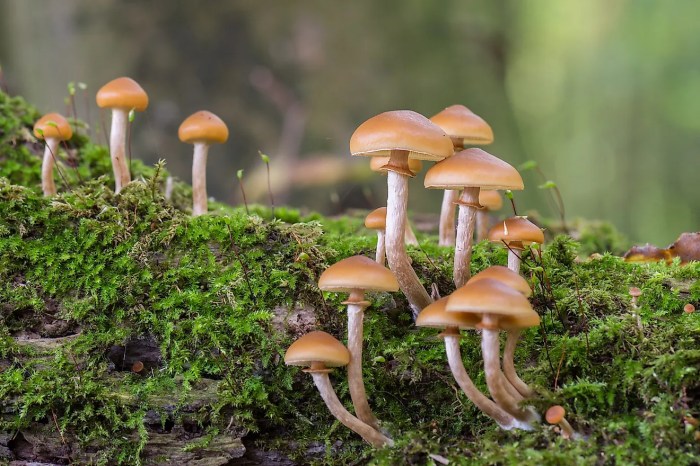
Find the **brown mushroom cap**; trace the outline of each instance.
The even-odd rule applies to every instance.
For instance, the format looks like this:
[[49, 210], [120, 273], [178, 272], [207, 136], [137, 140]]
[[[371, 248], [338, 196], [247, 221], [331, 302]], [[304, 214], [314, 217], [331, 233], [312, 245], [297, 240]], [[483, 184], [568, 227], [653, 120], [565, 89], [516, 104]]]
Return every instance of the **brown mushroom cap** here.
[[203, 110], [194, 113], [185, 119], [181, 124], [178, 131], [179, 138], [182, 142], [189, 143], [194, 143], [201, 142], [210, 144], [213, 143], [223, 143], [227, 141], [229, 134], [227, 126], [218, 116], [208, 111]]
[[374, 230], [384, 230], [386, 226], [386, 219], [387, 207], [381, 207], [374, 210], [367, 215], [364, 223], [366, 228]]
[[566, 414], [565, 410], [562, 406], [558, 405], [554, 405], [547, 410], [545, 416], [546, 421], [551, 424], [557, 424], [561, 422], [564, 418]]
[[53, 138], [61, 140], [69, 140], [72, 136], [72, 129], [69, 123], [61, 114], [55, 113], [48, 113], [39, 118], [34, 125], [34, 134], [38, 139]]
[[684, 265], [691, 261], [700, 261], [700, 232], [687, 232], [681, 234], [677, 240], [673, 244], [668, 247], [668, 251], [672, 257], [679, 257], [681, 260], [681, 265]]
[[109, 82], [100, 88], [96, 96], [97, 105], [101, 108], [114, 108], [133, 109], [140, 112], [145, 110], [148, 106], [149, 101], [148, 96], [141, 86], [137, 82], [130, 78], [126, 77], [120, 77]]
[[326, 332], [320, 331], [313, 331], [306, 334], [294, 342], [287, 350], [284, 359], [286, 365], [306, 366], [310, 366], [314, 363], [321, 363], [328, 367], [338, 367], [347, 365], [350, 360], [350, 354], [347, 348], [335, 338]]
[[470, 282], [458, 289], [449, 297], [446, 308], [448, 312], [461, 312], [479, 314], [491, 314], [501, 316], [512, 316], [523, 315], [533, 312], [531, 305], [523, 294], [492, 278], [485, 278], [474, 282]]
[[425, 188], [436, 189], [461, 189], [465, 187], [478, 187], [488, 190], [506, 189], [515, 190], [524, 190], [523, 180], [517, 170], [509, 164], [478, 148], [471, 148], [459, 152], [448, 158], [436, 164], [426, 172], [424, 182]]
[[489, 144], [493, 142], [494, 138], [493, 132], [490, 126], [480, 117], [463, 105], [451, 105], [429, 119], [444, 130], [452, 139], [457, 141], [460, 146], [472, 144]]
[[524, 296], [528, 297], [531, 295], [532, 291], [526, 280], [519, 274], [503, 266], [497, 265], [487, 268], [473, 276], [467, 283], [473, 283], [487, 278], [496, 280], [523, 294]]
[[381, 113], [367, 120], [356, 129], [350, 140], [350, 150], [353, 156], [390, 156], [393, 150], [400, 150], [409, 151], [408, 158], [436, 161], [449, 157], [453, 154], [453, 145], [451, 139], [436, 125], [422, 115], [409, 110], [399, 110]]
[[455, 312], [447, 312], [446, 307], [449, 297], [443, 297], [424, 308], [419, 314], [416, 320], [416, 326], [421, 327], [426, 327], [439, 328], [443, 329], [449, 327], [456, 327], [460, 329], [475, 328], [481, 319], [478, 315], [474, 314]]
[[[386, 174], [386, 171], [380, 169], [384, 166], [389, 162], [390, 157], [386, 156], [387, 157], [372, 157], [370, 161], [370, 169], [375, 172]], [[408, 164], [409, 170], [415, 174], [421, 171], [423, 165], [421, 160], [417, 159], [409, 159]]]
[[541, 229], [525, 218], [521, 217], [511, 217], [493, 226], [488, 234], [488, 240], [495, 242], [499, 242], [503, 241], [514, 247], [520, 247], [535, 243], [542, 244], [544, 241], [544, 235]]
[[644, 245], [636, 245], [631, 247], [623, 256], [624, 262], [641, 263], [663, 261], [669, 264], [673, 261], [673, 255], [670, 249], [663, 249], [648, 243]]
[[501, 209], [503, 204], [503, 200], [501, 194], [496, 190], [485, 190], [481, 189], [479, 193], [479, 203], [483, 206], [489, 210], [493, 211]]
[[336, 263], [324, 271], [319, 279], [319, 288], [325, 291], [340, 292], [352, 292], [356, 290], [379, 291], [393, 292], [398, 291], [399, 285], [394, 275], [390, 270], [374, 261], [364, 256], [357, 255], [342, 260]]
[[499, 318], [499, 327], [504, 330], [515, 330], [528, 328], [538, 326], [541, 321], [539, 314], [533, 310], [529, 312], [512, 316], [503, 316]]
[[642, 291], [640, 288], [636, 287], [630, 287], [628, 291], [630, 296], [633, 297], [638, 297], [642, 295]]

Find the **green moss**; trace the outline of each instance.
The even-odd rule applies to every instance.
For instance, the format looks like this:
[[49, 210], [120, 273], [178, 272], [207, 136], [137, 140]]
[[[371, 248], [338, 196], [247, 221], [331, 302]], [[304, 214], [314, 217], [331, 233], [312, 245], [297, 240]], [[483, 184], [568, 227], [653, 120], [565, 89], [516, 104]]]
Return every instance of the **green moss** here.
[[[443, 347], [433, 331], [414, 328], [401, 294], [374, 295], [366, 316], [365, 380], [373, 407], [397, 441], [397, 447], [375, 452], [318, 406], [321, 402], [308, 376], [280, 361], [295, 334], [313, 327], [344, 336], [343, 296], [319, 292], [316, 279], [329, 264], [353, 254], [373, 255], [375, 236], [362, 228], [362, 218], [329, 219], [287, 208], [276, 207], [274, 220], [269, 209], [254, 205], [250, 216], [242, 208], [213, 204], [213, 214], [195, 218], [188, 216], [188, 187], [179, 183], [172, 204], [163, 199], [164, 167], [148, 168], [134, 161], [134, 171], [146, 181], [129, 184], [118, 196], [112, 192], [107, 150], [84, 139], [71, 140], [82, 181], [73, 170], [65, 170], [71, 186], [49, 201], [39, 192], [39, 147], [32, 144], [28, 129], [37, 113], [19, 99], [0, 95], [3, 126], [0, 138], [0, 397], [5, 415], [0, 420], [0, 431], [12, 433], [40, 426], [73, 439], [84, 448], [72, 460], [129, 464], [138, 464], [154, 428], [183, 422], [197, 426], [198, 436], [187, 448], [198, 451], [222, 433], [253, 431], [250, 441], [264, 448], [278, 449], [303, 464], [430, 464], [430, 454], [444, 456], [454, 464], [698, 464], [700, 450], [693, 426], [684, 424], [684, 416], [700, 417], [696, 402], [700, 391], [700, 314], [684, 314], [681, 307], [689, 301], [700, 308], [700, 265], [631, 265], [608, 253], [595, 260], [579, 261], [591, 251], [620, 244], [619, 234], [604, 227], [583, 245], [559, 235], [538, 254], [526, 254], [523, 271], [534, 285], [533, 303], [543, 319], [542, 327], [526, 332], [515, 356], [521, 375], [542, 395], [534, 403], [540, 410], [555, 402], [566, 405], [572, 423], [587, 440], [565, 442], [548, 426], [529, 432], [504, 432], [477, 411], [459, 391], [447, 368]], [[409, 248], [416, 270], [426, 286], [435, 285], [443, 295], [451, 292], [451, 249], [436, 246], [434, 236], [421, 236], [421, 248]], [[107, 356], [110, 348], [148, 335], [156, 341], [163, 361], [143, 376], [115, 369]], [[477, 384], [484, 388], [478, 335], [469, 332], [462, 342], [463, 357]], [[472, 271], [507, 261], [504, 249], [484, 242], [475, 245]], [[61, 345], [39, 348], [18, 342], [17, 335], [31, 333], [47, 336], [60, 322], [61, 334], [76, 334]], [[317, 323], [301, 328], [288, 310], [304, 306]], [[641, 287], [639, 326], [627, 292], [630, 286]], [[331, 376], [341, 400], [350, 400], [341, 371]], [[325, 454], [309, 457], [307, 448], [325, 444]]]

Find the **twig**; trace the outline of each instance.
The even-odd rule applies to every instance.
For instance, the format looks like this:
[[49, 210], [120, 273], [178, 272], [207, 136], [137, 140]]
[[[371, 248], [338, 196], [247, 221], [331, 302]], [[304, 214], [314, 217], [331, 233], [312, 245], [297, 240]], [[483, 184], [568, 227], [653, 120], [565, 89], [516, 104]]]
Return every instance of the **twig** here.
[[555, 391], [558, 387], [558, 380], [560, 373], [561, 368], [565, 357], [566, 352], [566, 348], [564, 347], [563, 346], [562, 353], [557, 369], [556, 374], [554, 381], [554, 389]]
[[246, 196], [242, 179], [243, 177], [243, 169], [241, 169], [237, 171], [237, 177], [239, 181], [239, 184], [243, 199], [245, 208], [247, 215], [250, 215], [249, 209]]

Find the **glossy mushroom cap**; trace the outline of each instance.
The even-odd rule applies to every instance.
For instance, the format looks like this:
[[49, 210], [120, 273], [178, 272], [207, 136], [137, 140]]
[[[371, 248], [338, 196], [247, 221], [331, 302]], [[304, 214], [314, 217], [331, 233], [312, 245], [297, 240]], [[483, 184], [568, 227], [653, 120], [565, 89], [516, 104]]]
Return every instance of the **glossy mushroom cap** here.
[[680, 257], [682, 265], [686, 264], [691, 261], [700, 261], [700, 232], [687, 232], [681, 234], [677, 240], [673, 244], [668, 247], [668, 251], [671, 257]]
[[471, 148], [459, 152], [435, 165], [426, 172], [424, 182], [425, 188], [436, 189], [461, 189], [465, 187], [478, 187], [489, 190], [507, 189], [514, 190], [524, 190], [523, 180], [517, 170], [509, 164], [478, 148]]
[[499, 242], [503, 241], [512, 246], [520, 248], [533, 243], [543, 244], [544, 240], [544, 235], [541, 229], [525, 218], [521, 217], [511, 217], [493, 226], [488, 234], [488, 240], [495, 242]]
[[356, 290], [378, 291], [393, 292], [398, 291], [399, 285], [394, 275], [390, 270], [374, 261], [364, 256], [357, 255], [342, 260], [336, 263], [327, 269], [322, 273], [318, 284], [320, 289], [325, 291], [340, 292], [352, 292]]
[[467, 283], [473, 283], [487, 278], [496, 280], [521, 293], [526, 297], [530, 296], [532, 291], [526, 280], [519, 274], [503, 266], [497, 265], [487, 268], [472, 277]]
[[386, 207], [381, 207], [376, 209], [371, 212], [366, 216], [364, 224], [366, 228], [374, 230], [384, 230], [386, 226], [386, 215], [387, 211]]
[[446, 307], [449, 297], [444, 297], [434, 302], [423, 309], [419, 314], [416, 320], [416, 326], [421, 327], [428, 327], [444, 329], [450, 327], [455, 327], [460, 329], [475, 328], [480, 321], [480, 316], [474, 314], [454, 312], [447, 312]]
[[512, 316], [503, 316], [499, 318], [498, 325], [501, 330], [516, 330], [539, 326], [541, 320], [536, 311], [532, 310], [532, 311], [525, 313]]
[[498, 281], [491, 278], [485, 278], [474, 282], [470, 282], [458, 289], [449, 297], [446, 308], [448, 312], [461, 312], [479, 314], [491, 314], [499, 316], [514, 316], [523, 315], [534, 312], [527, 298], [521, 293]]
[[369, 119], [360, 125], [353, 134], [350, 140], [350, 150], [353, 156], [390, 156], [393, 150], [400, 150], [409, 151], [408, 158], [436, 161], [449, 157], [453, 154], [453, 145], [451, 140], [443, 131], [424, 116], [410, 110], [387, 111]]
[[500, 210], [503, 204], [503, 200], [499, 192], [495, 190], [488, 190], [482, 189], [479, 193], [479, 203], [484, 207], [491, 211]]
[[149, 101], [148, 96], [141, 86], [137, 82], [130, 78], [126, 77], [120, 77], [109, 82], [102, 87], [97, 93], [96, 97], [97, 105], [101, 108], [121, 108], [129, 110], [133, 108], [136, 111], [144, 111], [148, 106]]
[[66, 119], [61, 115], [57, 113], [47, 113], [34, 123], [34, 134], [38, 139], [55, 138], [59, 140], [69, 140], [72, 136], [72, 128]]
[[194, 113], [185, 119], [181, 124], [178, 131], [179, 138], [182, 142], [189, 143], [196, 143], [201, 142], [209, 144], [216, 143], [223, 143], [227, 141], [229, 134], [227, 126], [218, 116], [208, 111], [203, 110]]
[[456, 146], [461, 147], [473, 144], [479, 145], [492, 143], [494, 139], [493, 131], [489, 125], [480, 117], [463, 105], [451, 105], [429, 119], [444, 130], [456, 144]]
[[326, 367], [339, 367], [347, 365], [350, 360], [350, 354], [347, 348], [340, 342], [328, 333], [321, 331], [314, 331], [304, 335], [293, 343], [287, 350], [284, 358], [285, 364], [299, 366], [316, 366], [316, 370], [325, 370], [318, 368], [321, 364]]
[[562, 406], [558, 405], [554, 405], [547, 410], [545, 416], [546, 421], [550, 424], [557, 424], [561, 422], [564, 418], [566, 414], [565, 410]]
[[[389, 162], [390, 157], [386, 156], [387, 157], [373, 157], [370, 161], [370, 169], [375, 172], [379, 172], [385, 174], [386, 172], [380, 169], [384, 166]], [[423, 165], [421, 160], [417, 159], [409, 159], [408, 164], [410, 171], [416, 174], [422, 170]]]

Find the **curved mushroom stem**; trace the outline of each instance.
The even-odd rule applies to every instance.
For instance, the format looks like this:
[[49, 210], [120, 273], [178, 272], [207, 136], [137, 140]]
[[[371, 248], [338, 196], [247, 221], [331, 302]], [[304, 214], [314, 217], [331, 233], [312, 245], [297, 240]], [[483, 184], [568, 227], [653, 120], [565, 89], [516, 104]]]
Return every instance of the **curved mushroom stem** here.
[[198, 142], [194, 144], [194, 155], [192, 173], [193, 203], [192, 215], [195, 216], [206, 214], [208, 209], [207, 204], [206, 175], [206, 165], [209, 145], [202, 142]]
[[486, 208], [478, 211], [476, 221], [476, 232], [477, 230], [476, 238], [477, 242], [483, 241], [488, 237], [489, 225], [489, 210]]
[[474, 232], [477, 208], [480, 205], [478, 200], [480, 188], [476, 187], [468, 187], [463, 190], [457, 202], [459, 205], [459, 210], [457, 232], [455, 247], [453, 277], [455, 285], [458, 288], [464, 285], [470, 277], [470, 262], [472, 250], [472, 240]]
[[119, 193], [123, 187], [131, 181], [129, 169], [126, 159], [125, 151], [126, 141], [125, 143], [128, 123], [128, 109], [120, 108], [112, 108], [112, 119], [110, 137], [110, 153], [113, 169], [115, 181], [115, 193]]
[[454, 246], [456, 233], [455, 228], [455, 204], [459, 197], [459, 190], [444, 190], [439, 223], [439, 246]]
[[577, 434], [572, 427], [564, 417], [558, 424], [561, 430], [561, 434], [564, 439], [569, 439], [576, 438]]
[[45, 147], [42, 168], [42, 190], [45, 197], [56, 195], [57, 191], [54, 181], [53, 170], [57, 153], [59, 141], [57, 138], [49, 137], [45, 139]]
[[451, 334], [447, 331], [442, 334], [445, 344], [448, 362], [454, 378], [467, 397], [485, 414], [495, 420], [500, 427], [506, 430], [517, 428], [531, 430], [530, 424], [517, 420], [510, 414], [483, 394], [473, 383], [465, 369], [462, 359], [459, 346], [459, 333]]
[[365, 294], [361, 291], [351, 293], [347, 306], [348, 320], [348, 349], [351, 355], [350, 361], [347, 367], [348, 377], [348, 384], [353, 405], [357, 416], [360, 420], [374, 428], [379, 430], [378, 420], [374, 415], [369, 405], [363, 381], [362, 368], [363, 336], [363, 321], [364, 311], [369, 303], [363, 300]]
[[380, 448], [386, 446], [393, 446], [393, 440], [387, 437], [361, 421], [346, 410], [341, 403], [334, 391], [327, 373], [325, 372], [311, 372], [313, 380], [330, 412], [344, 425], [358, 434], [366, 441], [375, 447]]
[[414, 320], [422, 309], [432, 302], [430, 297], [425, 289], [421, 284], [409, 261], [405, 246], [404, 238], [406, 223], [406, 213], [408, 197], [408, 180], [410, 172], [408, 165], [408, 151], [394, 150], [386, 166], [387, 170], [388, 189], [386, 227], [386, 253], [389, 267], [396, 277], [402, 291], [408, 300], [412, 311]]
[[523, 397], [528, 398], [532, 397], [534, 393], [530, 387], [517, 375], [514, 364], [514, 353], [522, 330], [516, 329], [518, 330], [509, 330], [507, 333], [507, 338], [503, 355], [503, 371], [507, 379], [510, 383]]
[[385, 246], [385, 232], [382, 230], [377, 230], [377, 241], [376, 252], [375, 259], [376, 257], [376, 262], [383, 266], [384, 266], [386, 261]]
[[508, 268], [514, 272], [519, 273], [520, 268], [521, 260], [519, 256], [522, 254], [522, 250], [516, 250], [511, 247], [508, 251]]
[[406, 245], [418, 246], [419, 244], [417, 238], [408, 218], [407, 217], [406, 223], [406, 227], [404, 235], [404, 240]]

